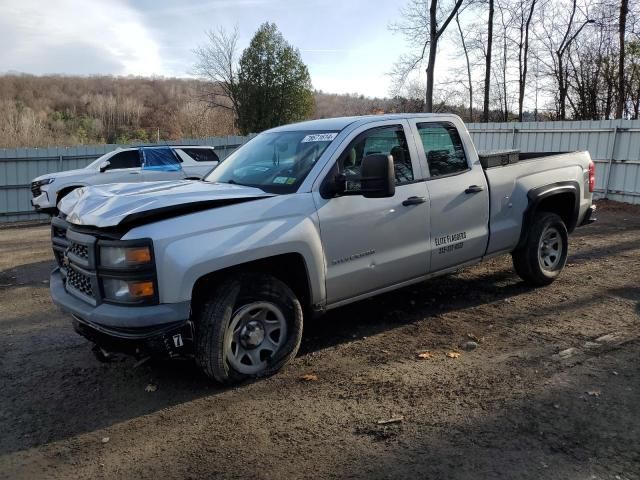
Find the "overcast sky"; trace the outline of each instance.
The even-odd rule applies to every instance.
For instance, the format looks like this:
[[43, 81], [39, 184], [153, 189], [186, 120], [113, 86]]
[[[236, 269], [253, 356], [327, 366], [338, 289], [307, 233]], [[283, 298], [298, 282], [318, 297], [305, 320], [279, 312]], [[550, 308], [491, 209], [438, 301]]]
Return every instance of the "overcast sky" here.
[[368, 0], [196, 0], [189, 2], [172, 0], [0, 0], [0, 72], [86, 74], [189, 76], [194, 60], [192, 49], [205, 41], [205, 31], [220, 26], [231, 28], [237, 24], [240, 35], [240, 48], [245, 47], [260, 24], [266, 21], [275, 22], [287, 40], [298, 48], [310, 71], [314, 87], [328, 92], [345, 93], [357, 92], [370, 96], [386, 96], [389, 91], [389, 79], [386, 74], [404, 47], [403, 39], [387, 30], [389, 23], [397, 20], [402, 1]]

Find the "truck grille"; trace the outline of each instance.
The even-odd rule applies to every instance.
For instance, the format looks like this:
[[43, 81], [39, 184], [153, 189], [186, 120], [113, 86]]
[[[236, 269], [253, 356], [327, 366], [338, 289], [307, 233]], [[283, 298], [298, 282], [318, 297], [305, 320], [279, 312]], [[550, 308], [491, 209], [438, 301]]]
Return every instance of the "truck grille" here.
[[[64, 217], [60, 215], [51, 219], [51, 237], [53, 250], [59, 269], [61, 279], [67, 292], [74, 297], [95, 307], [104, 302], [113, 301], [108, 298], [104, 298], [101, 283], [106, 279], [112, 278], [125, 279], [148, 279], [154, 282], [154, 293], [158, 291], [155, 279], [155, 268], [154, 264], [144, 265], [140, 268], [123, 269], [100, 267], [98, 263], [98, 256], [99, 242], [104, 242], [108, 245], [116, 243], [126, 243], [120, 237], [67, 223]], [[141, 305], [146, 304], [157, 304], [158, 300], [156, 294], [131, 304]], [[139, 246], [141, 241], [135, 239], [132, 246]]]
[[83, 259], [88, 259], [89, 255], [88, 246], [79, 244], [80, 243], [72, 242], [71, 243], [67, 250], [67, 253], [72, 253]]
[[94, 295], [91, 280], [88, 276], [76, 271], [72, 268], [68, 268], [66, 271], [66, 285], [71, 287], [89, 297], [93, 297]]
[[69, 224], [63, 219], [55, 216], [52, 220], [52, 228], [51, 233], [53, 252], [68, 291], [75, 296], [93, 305], [97, 304], [99, 300], [99, 292], [95, 262], [95, 251], [96, 237], [78, 232], [69, 228]]

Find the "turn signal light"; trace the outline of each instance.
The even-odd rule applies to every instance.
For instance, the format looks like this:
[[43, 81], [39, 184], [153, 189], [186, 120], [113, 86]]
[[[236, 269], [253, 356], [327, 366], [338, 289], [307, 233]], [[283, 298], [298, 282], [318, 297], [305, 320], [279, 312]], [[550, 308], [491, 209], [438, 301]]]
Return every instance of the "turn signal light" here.
[[128, 284], [129, 292], [131, 297], [137, 298], [144, 297], [150, 297], [154, 295], [154, 286], [152, 281], [145, 281], [143, 282], [132, 282]]
[[151, 257], [150, 248], [146, 247], [127, 248], [124, 250], [125, 252], [126, 261], [129, 263], [148, 263], [151, 261]]

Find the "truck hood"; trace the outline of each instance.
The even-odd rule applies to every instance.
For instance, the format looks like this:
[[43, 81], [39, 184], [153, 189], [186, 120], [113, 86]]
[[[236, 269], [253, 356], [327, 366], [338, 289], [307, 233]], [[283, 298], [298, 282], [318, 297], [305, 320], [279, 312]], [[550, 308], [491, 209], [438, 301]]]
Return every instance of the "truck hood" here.
[[273, 196], [257, 188], [245, 186], [198, 181], [183, 180], [151, 182], [111, 184], [78, 188], [63, 198], [58, 207], [61, 212], [66, 216], [66, 220], [72, 224], [99, 227], [130, 227], [207, 209]]
[[37, 181], [49, 178], [62, 179], [67, 179], [76, 178], [80, 179], [85, 178], [97, 172], [97, 169], [82, 168], [80, 169], [69, 170], [46, 174], [35, 178], [31, 181]]

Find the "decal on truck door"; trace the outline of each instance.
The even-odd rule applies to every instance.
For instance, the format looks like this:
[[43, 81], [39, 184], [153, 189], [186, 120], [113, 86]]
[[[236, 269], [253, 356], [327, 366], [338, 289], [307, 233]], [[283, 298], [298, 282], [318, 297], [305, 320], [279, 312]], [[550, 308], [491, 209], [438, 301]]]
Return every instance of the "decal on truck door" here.
[[463, 240], [467, 238], [466, 231], [458, 232], [458, 233], [443, 235], [435, 237], [434, 242], [435, 246], [438, 247], [438, 254], [448, 253], [463, 248], [464, 244]]
[[375, 250], [374, 249], [363, 252], [357, 253], [347, 257], [345, 257], [338, 259], [332, 260], [332, 264], [335, 265], [343, 263], [361, 258], [367, 256], [375, 254]]

